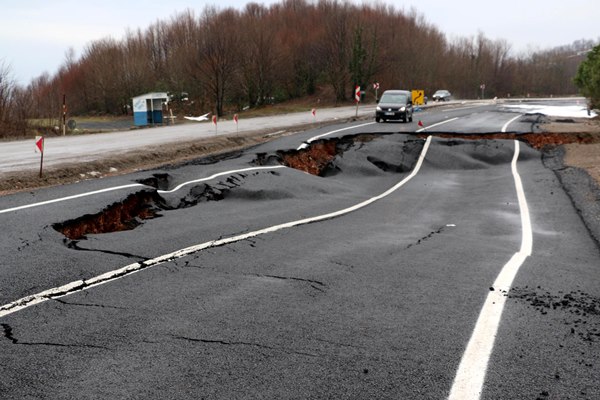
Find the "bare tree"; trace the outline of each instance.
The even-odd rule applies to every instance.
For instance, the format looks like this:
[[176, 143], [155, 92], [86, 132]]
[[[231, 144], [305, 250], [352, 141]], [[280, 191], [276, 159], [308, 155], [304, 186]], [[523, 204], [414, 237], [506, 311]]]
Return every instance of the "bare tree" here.
[[350, 26], [350, 6], [346, 3], [341, 3], [336, 0], [321, 0], [318, 6], [320, 11], [325, 17], [325, 31], [324, 35], [321, 39], [321, 56], [325, 64], [325, 74], [327, 81], [332, 85], [337, 101], [346, 101], [347, 91], [349, 87], [350, 77], [348, 71], [348, 66], [350, 63], [350, 45], [351, 41]]
[[233, 80], [238, 60], [240, 42], [236, 31], [238, 19], [235, 9], [228, 9], [220, 13], [213, 7], [207, 7], [201, 18], [201, 42], [199, 50], [199, 63], [198, 67], [204, 78], [204, 83], [212, 97], [217, 116], [223, 116], [226, 96], [233, 85]]
[[127, 32], [122, 40], [106, 38], [89, 43], [79, 59], [70, 51], [57, 74], [35, 78], [26, 90], [35, 106], [30, 109], [33, 114], [47, 118], [56, 118], [60, 111], [62, 95], [66, 93], [70, 111], [80, 113], [117, 113], [134, 96], [147, 91], [189, 92], [197, 113], [209, 106], [220, 116], [229, 108], [262, 104], [268, 99], [286, 99], [321, 93], [333, 93], [332, 100], [345, 102], [356, 84], [365, 85], [377, 79], [383, 89], [398, 88], [434, 90], [446, 87], [458, 97], [471, 98], [481, 96], [480, 85], [486, 83], [486, 96], [525, 95], [576, 94], [572, 79], [584, 57], [577, 54], [592, 48], [597, 42], [583, 40], [553, 49], [532, 51], [528, 54], [512, 55], [510, 44], [504, 40], [490, 40], [481, 32], [475, 36], [447, 40], [444, 34], [413, 9], [408, 12], [383, 3], [365, 3], [360, 6], [348, 0], [283, 0], [267, 7], [258, 3], [250, 3], [242, 11], [206, 7], [198, 18], [189, 10], [175, 15], [168, 20], [158, 20], [147, 28]]

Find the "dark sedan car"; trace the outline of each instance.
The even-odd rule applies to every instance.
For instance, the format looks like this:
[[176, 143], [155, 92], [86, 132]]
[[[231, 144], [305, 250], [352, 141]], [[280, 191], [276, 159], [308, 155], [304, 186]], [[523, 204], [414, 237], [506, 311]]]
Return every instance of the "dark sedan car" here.
[[439, 90], [435, 92], [432, 97], [434, 101], [447, 101], [451, 100], [451, 93], [447, 90]]
[[376, 122], [391, 120], [401, 120], [404, 122], [412, 122], [413, 116], [412, 95], [410, 91], [404, 90], [388, 90], [383, 93], [379, 102], [376, 108], [376, 113], [375, 118]]

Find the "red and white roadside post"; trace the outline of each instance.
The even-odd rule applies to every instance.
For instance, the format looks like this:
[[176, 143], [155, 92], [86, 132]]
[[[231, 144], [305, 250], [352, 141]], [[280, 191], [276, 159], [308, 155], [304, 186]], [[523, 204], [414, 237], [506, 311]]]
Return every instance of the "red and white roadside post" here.
[[361, 90], [360, 91], [360, 86], [356, 86], [355, 89], [355, 95], [356, 111], [355, 116], [358, 117], [358, 108], [360, 100]]
[[238, 119], [238, 114], [234, 114], [233, 119], [236, 125], [236, 135], [239, 131], [238, 127], [238, 123], [239, 117]]
[[375, 83], [373, 83], [373, 88], [375, 91], [375, 101], [378, 102], [378, 90], [380, 87], [379, 83], [377, 82]]
[[212, 120], [213, 125], [214, 123], [215, 129], [215, 134], [217, 134], [217, 116], [215, 115], [213, 115]]
[[35, 136], [36, 153], [38, 148], [41, 153], [39, 178], [40, 177], [41, 179], [43, 172], [43, 165], [44, 145], [44, 140], [43, 136]]
[[311, 113], [313, 117], [314, 122], [316, 122], [316, 108], [312, 108]]

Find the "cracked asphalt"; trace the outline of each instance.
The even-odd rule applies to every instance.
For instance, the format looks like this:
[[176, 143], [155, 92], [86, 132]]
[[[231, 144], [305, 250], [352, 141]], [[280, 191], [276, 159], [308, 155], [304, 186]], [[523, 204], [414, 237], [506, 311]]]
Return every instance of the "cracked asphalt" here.
[[[290, 167], [232, 174], [159, 195], [162, 206], [151, 219], [133, 215], [135, 222], [123, 229], [68, 238], [55, 227], [68, 221], [83, 223], [142, 191], [167, 190], [185, 182], [229, 170], [272, 165], [308, 139], [336, 128], [322, 128], [276, 139], [215, 163], [191, 162], [150, 171], [0, 197], [0, 209], [128, 183], [145, 182], [145, 188], [133, 187], [0, 215], [4, 229], [0, 231], [0, 305], [74, 282], [58, 295], [46, 295], [43, 302], [0, 317], [0, 399], [85, 399], [112, 398], [245, 399], [406, 398], [441, 399], [447, 397], [460, 361], [484, 301], [500, 269], [521, 246], [521, 220], [510, 164], [514, 150], [513, 140], [473, 140], [433, 138], [421, 170], [398, 191], [350, 213], [254, 236], [245, 236], [265, 228], [345, 209], [382, 193], [409, 176], [425, 143], [415, 135], [417, 118], [413, 124], [374, 124], [330, 135], [336, 137], [376, 134], [373, 140], [356, 142], [340, 139], [342, 149], [316, 176]], [[598, 398], [597, 369], [600, 356], [600, 255], [597, 244], [554, 171], [543, 164], [541, 152], [522, 144], [518, 165], [533, 223], [533, 253], [522, 266], [510, 290], [484, 384], [481, 399], [518, 398], [567, 399]], [[429, 126], [456, 116], [461, 119], [443, 125], [439, 132], [490, 131], [516, 116], [488, 106], [478, 109], [445, 108], [423, 112], [420, 116]], [[113, 278], [90, 285], [91, 279], [131, 265]], [[514, 125], [517, 132], [531, 132], [530, 119]], [[173, 252], [203, 243], [204, 248], [179, 254]], [[118, 215], [121, 222], [132, 216]]]

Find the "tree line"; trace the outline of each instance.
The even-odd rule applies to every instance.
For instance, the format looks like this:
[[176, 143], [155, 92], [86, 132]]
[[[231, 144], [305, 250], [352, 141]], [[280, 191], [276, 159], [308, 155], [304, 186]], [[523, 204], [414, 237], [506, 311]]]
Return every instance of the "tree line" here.
[[31, 118], [59, 119], [62, 113], [62, 98], [66, 94], [69, 115], [118, 114], [126, 111], [132, 97], [149, 92], [159, 91], [174, 94], [175, 104], [183, 92], [189, 100], [177, 111], [194, 114], [210, 111], [216, 115], [312, 95], [322, 88], [328, 88], [334, 102], [341, 104], [352, 99], [355, 85], [368, 88], [375, 82], [380, 82], [380, 90], [393, 88], [422, 89], [430, 95], [437, 89], [449, 89], [456, 98], [476, 98], [482, 95], [480, 85], [485, 84], [485, 97], [569, 95], [578, 93], [573, 79], [584, 56], [577, 54], [595, 45], [593, 41], [581, 40], [570, 45], [514, 56], [507, 40], [490, 40], [483, 34], [449, 40], [441, 31], [413, 9], [408, 11], [381, 3], [358, 5], [341, 0], [285, 0], [270, 7], [251, 2], [242, 9], [206, 7], [198, 14], [190, 9], [164, 20], [159, 20], [145, 29], [127, 30], [122, 39], [107, 38], [89, 43], [78, 59], [71, 49], [56, 74], [36, 77], [26, 88], [10, 82], [9, 70], [0, 68], [0, 136], [23, 135]]

